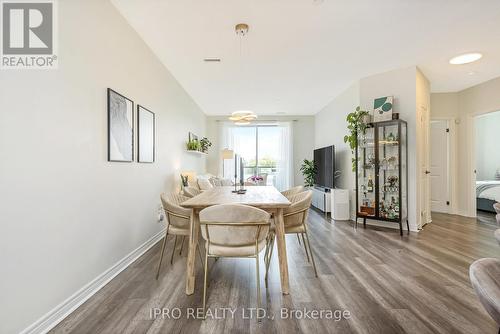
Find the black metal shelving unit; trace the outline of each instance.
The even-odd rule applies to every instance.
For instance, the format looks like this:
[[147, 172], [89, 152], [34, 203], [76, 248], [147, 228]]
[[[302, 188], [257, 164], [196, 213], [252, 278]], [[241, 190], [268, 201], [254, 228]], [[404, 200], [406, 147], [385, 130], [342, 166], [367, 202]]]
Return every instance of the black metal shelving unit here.
[[[356, 157], [356, 225], [359, 218], [363, 219], [363, 224], [366, 228], [366, 220], [369, 219], [399, 224], [400, 234], [403, 235], [403, 222], [405, 222], [409, 233], [408, 210], [408, 156], [407, 123], [403, 120], [391, 120], [368, 124], [365, 133], [357, 133], [358, 144], [355, 151]], [[368, 186], [371, 180], [372, 186], [371, 191]]]

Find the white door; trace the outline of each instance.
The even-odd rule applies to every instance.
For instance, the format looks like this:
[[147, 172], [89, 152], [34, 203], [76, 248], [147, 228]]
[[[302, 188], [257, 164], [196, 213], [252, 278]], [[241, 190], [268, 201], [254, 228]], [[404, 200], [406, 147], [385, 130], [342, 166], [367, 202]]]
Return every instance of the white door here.
[[447, 203], [449, 199], [448, 188], [449, 190], [448, 175], [448, 121], [444, 120], [440, 120], [438, 121], [431, 121], [430, 128], [430, 132], [431, 143], [430, 148], [431, 152], [430, 159], [430, 169], [431, 199], [431, 211], [449, 213], [448, 209], [449, 207]]
[[432, 221], [430, 210], [430, 180], [429, 176], [430, 172], [429, 162], [430, 158], [429, 149], [429, 136], [430, 120], [428, 108], [425, 106], [421, 105], [418, 116], [419, 118], [419, 129], [421, 137], [419, 146], [420, 166], [419, 166], [421, 175], [420, 180], [420, 221], [418, 225], [419, 228]]

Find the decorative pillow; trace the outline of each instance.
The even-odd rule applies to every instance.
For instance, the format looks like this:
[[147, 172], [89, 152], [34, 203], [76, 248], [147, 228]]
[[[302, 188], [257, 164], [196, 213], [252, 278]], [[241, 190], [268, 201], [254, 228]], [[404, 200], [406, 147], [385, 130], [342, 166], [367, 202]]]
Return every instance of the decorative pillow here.
[[221, 182], [221, 186], [232, 186], [233, 184], [233, 182], [229, 179], [221, 179], [220, 182]]
[[213, 188], [213, 187], [209, 180], [208, 179], [204, 179], [200, 178], [198, 180], [198, 185], [201, 191], [206, 190]]
[[221, 185], [221, 179], [220, 179], [216, 177], [211, 177], [209, 180], [212, 185], [212, 186], [216, 187], [220, 187]]

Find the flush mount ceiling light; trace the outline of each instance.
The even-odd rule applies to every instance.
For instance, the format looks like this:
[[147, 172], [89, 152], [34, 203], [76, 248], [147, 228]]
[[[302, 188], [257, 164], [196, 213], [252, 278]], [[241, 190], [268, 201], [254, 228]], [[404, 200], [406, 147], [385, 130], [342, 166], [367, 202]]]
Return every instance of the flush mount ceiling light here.
[[471, 63], [476, 61], [482, 58], [482, 54], [480, 53], [466, 53], [468, 54], [464, 54], [451, 58], [448, 63], [455, 65], [459, 65]]
[[233, 121], [237, 125], [246, 125], [250, 124], [250, 122], [255, 120], [256, 118], [257, 120], [257, 115], [251, 111], [235, 111], [237, 112], [233, 112], [229, 118], [229, 120]]

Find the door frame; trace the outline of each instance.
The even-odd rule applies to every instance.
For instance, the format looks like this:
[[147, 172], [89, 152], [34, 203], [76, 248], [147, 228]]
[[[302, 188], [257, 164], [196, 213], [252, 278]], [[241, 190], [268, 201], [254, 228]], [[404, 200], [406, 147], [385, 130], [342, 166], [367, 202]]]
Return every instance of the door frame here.
[[476, 120], [478, 116], [482, 116], [496, 112], [500, 112], [500, 109], [478, 112], [468, 115], [467, 120], [467, 126], [466, 130], [468, 140], [467, 141], [470, 146], [467, 150], [469, 155], [468, 160], [469, 180], [467, 180], [469, 183], [468, 192], [469, 203], [468, 208], [469, 206], [468, 216], [471, 217], [477, 218], [476, 188], [476, 148]]
[[456, 119], [452, 117], [431, 117], [429, 124], [430, 129], [430, 123], [435, 122], [446, 122], [446, 125], [449, 130], [447, 137], [447, 163], [446, 167], [447, 171], [447, 197], [450, 204], [447, 211], [448, 214], [456, 214], [456, 209], [457, 205], [456, 201], [457, 197], [455, 183], [457, 171], [456, 170], [457, 165], [456, 160], [457, 157], [456, 152], [455, 134], [456, 132]]

